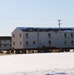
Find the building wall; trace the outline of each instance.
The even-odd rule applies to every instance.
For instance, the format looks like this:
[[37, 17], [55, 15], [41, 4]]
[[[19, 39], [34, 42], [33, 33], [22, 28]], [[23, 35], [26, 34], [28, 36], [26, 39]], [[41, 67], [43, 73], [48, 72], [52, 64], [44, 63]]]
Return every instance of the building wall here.
[[0, 37], [0, 50], [7, 50], [12, 48], [11, 39], [11, 37], [3, 36], [5, 37], [1, 36], [3, 37]]
[[[66, 31], [66, 32], [61, 31], [59, 32], [55, 33], [57, 32], [51, 32], [51, 45], [55, 47], [61, 47], [59, 48], [66, 47], [64, 48], [70, 47], [74, 47], [74, 45], [70, 42], [73, 41], [73, 44], [74, 42], [74, 32], [69, 31], [71, 32], [67, 31], [69, 32]], [[73, 37], [70, 35], [73, 34]], [[65, 35], [66, 33], [66, 37]]]
[[[31, 31], [24, 31], [24, 32], [20, 30], [17, 28], [12, 32], [12, 47], [16, 48], [14, 49], [19, 49], [34, 48], [38, 48], [39, 47], [40, 48], [44, 46], [46, 47], [50, 47], [65, 48], [71, 48], [69, 47], [74, 48], [74, 31], [62, 31], [58, 32], [52, 31], [46, 31], [48, 32], [44, 31], [39, 32]], [[15, 36], [15, 38], [13, 38], [13, 33]], [[13, 42], [15, 42], [15, 45], [13, 45]], [[20, 44], [20, 40], [21, 42], [23, 44]], [[21, 33], [21, 37], [19, 36]]]
[[48, 36], [48, 32], [40, 32], [39, 37], [39, 41], [40, 47], [46, 46], [47, 48], [49, 46], [48, 41], [49, 41]]
[[[37, 32], [24, 32], [24, 39], [23, 40], [24, 44], [24, 48], [37, 48], [38, 46], [38, 36], [37, 38], [38, 34]], [[26, 37], [26, 35], [27, 35], [27, 36]]]
[[[24, 44], [24, 48], [38, 48], [39, 47], [40, 48], [44, 46], [49, 47], [50, 46], [49, 41], [48, 32], [38, 32], [40, 33], [36, 32], [24, 32], [24, 41], [23, 39]], [[26, 34], [28, 34], [28, 37], [26, 37]], [[35, 44], [32, 43], [35, 41]], [[28, 44], [25, 43], [28, 42]]]
[[18, 29], [17, 27], [12, 33], [12, 48], [21, 49], [23, 48], [23, 32]]

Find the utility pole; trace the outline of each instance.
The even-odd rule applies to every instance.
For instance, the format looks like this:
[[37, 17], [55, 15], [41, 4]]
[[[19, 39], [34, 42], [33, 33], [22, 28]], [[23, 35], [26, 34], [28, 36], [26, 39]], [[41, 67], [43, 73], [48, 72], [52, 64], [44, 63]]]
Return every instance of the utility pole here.
[[60, 32], [60, 25], [63, 23], [59, 22], [62, 20], [58, 20], [59, 30]]
[[60, 19], [58, 20], [59, 30], [59, 48], [61, 52], [61, 40], [60, 37], [61, 39], [60, 35], [61, 37], [60, 28], [61, 23], [62, 24]]

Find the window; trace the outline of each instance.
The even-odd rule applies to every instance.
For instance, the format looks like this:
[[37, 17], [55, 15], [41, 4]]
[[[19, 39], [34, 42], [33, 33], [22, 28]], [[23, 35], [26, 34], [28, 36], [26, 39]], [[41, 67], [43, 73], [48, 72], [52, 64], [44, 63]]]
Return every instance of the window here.
[[6, 40], [3, 41], [6, 42]]
[[49, 32], [48, 35], [49, 39], [51, 36], [51, 34]]
[[35, 44], [35, 41], [33, 41], [33, 44]]
[[21, 37], [21, 33], [19, 36]]
[[51, 41], [47, 42], [50, 44], [51, 44]]
[[15, 45], [15, 42], [13, 42], [13, 45]]
[[9, 46], [12, 47], [12, 45]]
[[20, 40], [20, 45], [22, 45], [22, 42]]
[[26, 38], [28, 38], [28, 33], [26, 33]]
[[73, 37], [73, 33], [71, 33], [71, 37]]
[[71, 42], [72, 46], [74, 43], [72, 39]]
[[66, 32], [64, 35], [65, 39], [67, 36]]
[[12, 40], [9, 41], [12, 42]]
[[6, 44], [3, 46], [6, 47]]
[[26, 41], [26, 45], [28, 46], [28, 41]]
[[15, 34], [13, 34], [13, 38], [15, 38]]
[[64, 44], [67, 44], [67, 41], [65, 41]]

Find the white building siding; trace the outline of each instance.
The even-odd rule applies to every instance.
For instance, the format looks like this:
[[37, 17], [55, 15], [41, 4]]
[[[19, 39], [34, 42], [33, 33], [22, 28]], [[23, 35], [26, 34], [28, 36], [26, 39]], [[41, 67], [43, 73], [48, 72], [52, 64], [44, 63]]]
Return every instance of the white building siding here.
[[[24, 32], [24, 39], [23, 40], [24, 44], [24, 48], [37, 48], [38, 46], [38, 40], [37, 42], [38, 38], [37, 37], [38, 33], [36, 32]], [[27, 33], [28, 36], [26, 36]], [[32, 43], [35, 42], [35, 44]], [[28, 43], [27, 44], [27, 42], [28, 42]]]
[[17, 28], [16, 27], [15, 31], [12, 32], [12, 47], [18, 49], [19, 48], [23, 48], [23, 32], [21, 31]]
[[[48, 41], [49, 41], [48, 37], [48, 33], [46, 32], [24, 32], [24, 41], [23, 39], [24, 43], [24, 48], [38, 48], [39, 47], [40, 48], [44, 46], [48, 47], [49, 45]], [[28, 38], [26, 38], [26, 34], [28, 34]], [[27, 46], [26, 41], [28, 41], [28, 45]], [[35, 41], [35, 44], [33, 44], [33, 41]], [[38, 35], [38, 33], [39, 33], [39, 34]]]
[[48, 47], [49, 46], [48, 41], [49, 41], [48, 36], [48, 32], [40, 32], [39, 35], [39, 43], [40, 47], [44, 47], [42, 46]]
[[[37, 47], [42, 48], [43, 46], [48, 47], [64, 48], [71, 48], [69, 47], [74, 48], [74, 31], [59, 31], [61, 32], [57, 31], [23, 31], [18, 28], [16, 28], [12, 33], [12, 47], [14, 47], [16, 49], [20, 49], [35, 48], [39, 48]], [[13, 37], [13, 35], [14, 33], [15, 37]], [[15, 45], [13, 44], [15, 41]], [[20, 36], [21, 33], [21, 38]]]

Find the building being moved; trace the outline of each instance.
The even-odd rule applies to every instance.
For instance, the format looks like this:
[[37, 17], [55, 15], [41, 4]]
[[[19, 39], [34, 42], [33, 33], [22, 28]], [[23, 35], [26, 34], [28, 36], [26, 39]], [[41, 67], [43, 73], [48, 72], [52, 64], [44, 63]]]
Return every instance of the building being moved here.
[[49, 52], [53, 50], [51, 49], [60, 49], [60, 51], [69, 51], [69, 49], [74, 49], [74, 28], [59, 28], [61, 29], [57, 28], [42, 28], [28, 27], [17, 27], [12, 33], [12, 49], [17, 50], [15, 51], [19, 51], [26, 52], [26, 50], [30, 50], [28, 51], [33, 50], [31, 51], [37, 50], [39, 52], [48, 52], [49, 50]]

